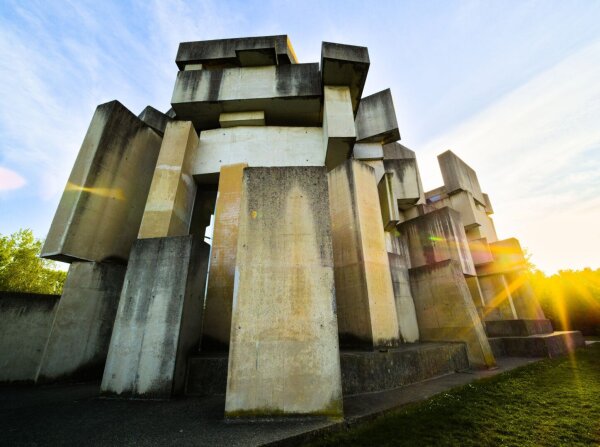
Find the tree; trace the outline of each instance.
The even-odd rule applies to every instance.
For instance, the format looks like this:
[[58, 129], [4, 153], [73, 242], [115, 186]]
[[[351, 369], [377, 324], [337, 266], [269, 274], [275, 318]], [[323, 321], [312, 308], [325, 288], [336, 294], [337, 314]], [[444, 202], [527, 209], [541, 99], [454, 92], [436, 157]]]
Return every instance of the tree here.
[[0, 291], [23, 292], [46, 294], [61, 294], [64, 282], [66, 278], [66, 272], [59, 270], [56, 262], [39, 258], [43, 241], [36, 239], [30, 229], [22, 229], [8, 236], [0, 235]]

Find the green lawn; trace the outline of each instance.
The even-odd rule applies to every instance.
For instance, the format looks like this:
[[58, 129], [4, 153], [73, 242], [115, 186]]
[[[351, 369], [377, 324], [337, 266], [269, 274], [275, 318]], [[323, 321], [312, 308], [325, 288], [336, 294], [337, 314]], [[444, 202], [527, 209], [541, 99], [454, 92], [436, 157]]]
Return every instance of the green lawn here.
[[478, 446], [600, 446], [600, 342], [580, 351], [571, 358], [549, 359], [488, 379], [481, 380], [434, 397], [426, 401], [406, 407], [346, 432], [329, 436], [313, 446], [324, 446]]

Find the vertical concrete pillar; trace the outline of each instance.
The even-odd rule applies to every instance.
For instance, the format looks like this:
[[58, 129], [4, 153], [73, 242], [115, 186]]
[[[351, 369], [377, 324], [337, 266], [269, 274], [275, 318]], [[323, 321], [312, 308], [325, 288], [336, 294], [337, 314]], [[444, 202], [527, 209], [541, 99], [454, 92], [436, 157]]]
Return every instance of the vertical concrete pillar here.
[[493, 275], [480, 276], [478, 279], [484, 301], [484, 314], [486, 320], [511, 320], [517, 318], [510, 289], [503, 274], [491, 274]]
[[474, 304], [478, 314], [482, 322], [484, 322], [485, 316], [485, 303], [479, 282], [478, 278], [475, 276], [465, 276], [466, 281]]
[[340, 344], [348, 346], [361, 346], [372, 347], [397, 345], [399, 341], [399, 332], [390, 267], [386, 246], [377, 186], [373, 169], [362, 162], [350, 160], [331, 171], [328, 175], [335, 272], [336, 296], [338, 311], [338, 323], [340, 335]]
[[224, 165], [220, 171], [219, 186], [215, 209], [215, 222], [212, 243], [211, 256], [206, 295], [202, 342], [202, 349], [228, 349], [231, 329], [232, 302], [233, 298], [240, 206], [242, 187], [243, 171], [247, 164]]
[[158, 398], [166, 398], [183, 391], [188, 354], [197, 346], [201, 332], [202, 316], [202, 303], [208, 260], [209, 246], [203, 242], [193, 243], [193, 236], [141, 239], [134, 244], [126, 274], [101, 387], [102, 394]]
[[323, 135], [326, 152], [325, 166], [330, 170], [342, 163], [350, 157], [353, 145], [356, 139], [356, 133], [351, 95], [349, 87], [343, 86], [331, 86], [325, 85], [323, 95]]
[[122, 265], [86, 262], [76, 262], [71, 264], [47, 343], [37, 373], [36, 381], [41, 382], [75, 378], [97, 378], [101, 377], [106, 359], [126, 267]]
[[335, 308], [335, 294], [326, 173], [326, 169], [318, 167], [291, 167], [287, 168], [248, 168], [244, 170], [240, 215], [225, 412], [227, 418], [296, 415], [342, 416], [342, 395], [340, 365]]
[[509, 287], [512, 292], [512, 300], [517, 319], [523, 319], [536, 320], [545, 319], [544, 313], [531, 287], [528, 276], [524, 270], [518, 270], [506, 274], [505, 276]]
[[198, 147], [198, 137], [192, 123], [188, 121], [174, 121], [167, 124], [157, 163], [154, 172], [138, 236], [139, 239], [158, 237], [181, 236], [189, 234], [190, 225], [197, 187], [190, 171], [190, 154]]

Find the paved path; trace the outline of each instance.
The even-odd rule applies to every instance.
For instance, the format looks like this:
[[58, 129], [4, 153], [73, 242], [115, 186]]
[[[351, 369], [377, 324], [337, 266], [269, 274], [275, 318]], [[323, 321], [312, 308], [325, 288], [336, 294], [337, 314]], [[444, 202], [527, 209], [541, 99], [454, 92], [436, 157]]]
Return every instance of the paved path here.
[[347, 419], [343, 422], [311, 420], [250, 423], [227, 423], [223, 421], [224, 396], [177, 399], [169, 401], [115, 400], [98, 398], [98, 384], [79, 384], [32, 387], [0, 386], [0, 445], [15, 446], [128, 446], [132, 445], [165, 446], [212, 446], [296, 445], [325, 431], [340, 430], [346, 426], [375, 416], [408, 403], [425, 399], [435, 394], [480, 378], [494, 375], [532, 362], [538, 359], [500, 358], [497, 370], [456, 373], [394, 390], [346, 397], [343, 402]]

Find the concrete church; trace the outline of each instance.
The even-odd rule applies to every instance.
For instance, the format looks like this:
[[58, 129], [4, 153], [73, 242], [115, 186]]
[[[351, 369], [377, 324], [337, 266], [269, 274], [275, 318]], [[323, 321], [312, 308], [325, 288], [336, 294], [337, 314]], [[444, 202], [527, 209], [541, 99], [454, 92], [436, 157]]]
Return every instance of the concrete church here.
[[[44, 245], [42, 256], [70, 263], [68, 277], [33, 376], [23, 378], [45, 382], [83, 375], [102, 377], [103, 395], [143, 398], [168, 398], [177, 394], [200, 395], [225, 394], [225, 418], [252, 418], [300, 415], [343, 416], [342, 396], [392, 388], [461, 369], [494, 367], [498, 356], [557, 356], [584, 344], [580, 332], [553, 332], [528, 283], [525, 260], [517, 239], [498, 239], [492, 219], [493, 207], [474, 170], [450, 150], [437, 156], [445, 185], [428, 192], [423, 190], [415, 152], [399, 144], [400, 134], [390, 90], [362, 96], [370, 64], [368, 48], [323, 42], [320, 63], [299, 63], [286, 35], [180, 43], [171, 109], [164, 114], [149, 106], [137, 117], [116, 100], [97, 106]], [[214, 230], [209, 246], [204, 237], [212, 219]]]

